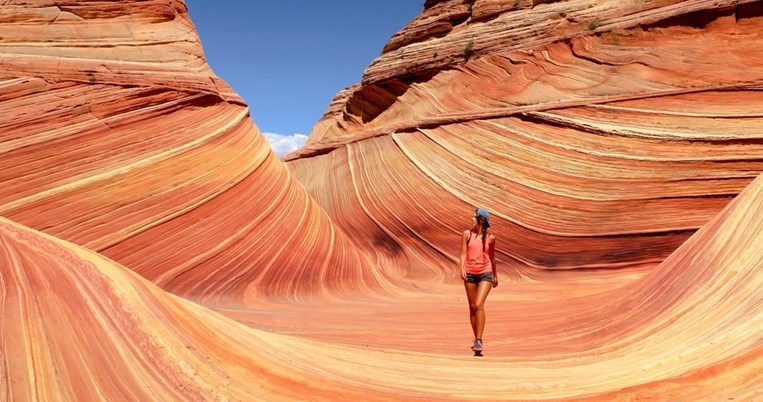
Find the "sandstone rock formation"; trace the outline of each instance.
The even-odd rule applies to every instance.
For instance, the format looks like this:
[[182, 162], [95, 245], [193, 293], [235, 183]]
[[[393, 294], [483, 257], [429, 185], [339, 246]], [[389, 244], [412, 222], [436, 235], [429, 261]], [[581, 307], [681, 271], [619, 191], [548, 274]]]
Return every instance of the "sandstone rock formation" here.
[[[210, 70], [183, 1], [147, 1], [73, 2], [11, 2], [0, 7], [0, 77], [2, 88], [2, 130], [0, 134], [0, 215], [93, 250], [116, 260], [176, 294], [239, 304], [256, 295], [317, 294], [361, 287], [378, 288], [383, 276], [332, 223], [283, 166], [252, 122], [242, 99]], [[343, 282], [325, 280], [330, 276], [342, 277]]]
[[[537, 275], [537, 269], [566, 269], [651, 264], [662, 260], [721, 209], [763, 169], [763, 147], [761, 125], [763, 71], [761, 5], [757, 3], [687, 1], [653, 2], [563, 1], [506, 11], [490, 18], [466, 19], [445, 34], [423, 34], [422, 22], [440, 15], [435, 4], [393, 38], [385, 53], [367, 68], [362, 85], [352, 89], [342, 110], [336, 103], [315, 127], [305, 148], [288, 156], [290, 167], [338, 223], [344, 211], [357, 220], [351, 198], [332, 199], [320, 189], [356, 187], [367, 214], [395, 239], [402, 232], [420, 236], [435, 250], [451, 250], [452, 235], [463, 223], [470, 206], [483, 205], [496, 212], [496, 229], [505, 240], [501, 261], [514, 265], [519, 277]], [[333, 166], [319, 184], [304, 172]], [[466, 44], [474, 43], [471, 56], [457, 54]], [[598, 20], [596, 27], [569, 23]], [[359, 166], [374, 166], [369, 178]], [[426, 235], [408, 225], [426, 226]], [[425, 266], [437, 266], [441, 262], [433, 257]], [[482, 9], [478, 0], [471, 10]]]
[[[0, 400], [502, 400], [757, 400], [763, 393], [763, 250], [763, 96], [763, 3], [758, 1], [426, 0], [424, 12], [393, 38], [359, 83], [338, 94], [304, 148], [280, 162], [252, 122], [242, 99], [210, 70], [182, 0], [70, 2], [6, 1], [0, 8], [0, 312]], [[458, 235], [468, 224], [476, 204], [492, 211], [501, 284], [489, 297], [485, 359], [466, 356], [471, 339], [463, 288], [457, 277]]]
[[[756, 400], [763, 377], [763, 347], [757, 334], [763, 322], [761, 311], [763, 254], [739, 246], [763, 243], [763, 175], [649, 275], [621, 290], [570, 301], [550, 301], [538, 304], [542, 311], [527, 309], [527, 301], [518, 298], [503, 323], [542, 320], [540, 327], [518, 327], [511, 336], [522, 351], [476, 363], [473, 359], [451, 355], [351, 347], [251, 329], [183, 299], [167, 294], [141, 277], [91, 251], [0, 219], [0, 284], [4, 297], [0, 298], [2, 358], [0, 385], [4, 399], [25, 401], [42, 399], [71, 400], [296, 400], [381, 400], [458, 399], [463, 396], [493, 400], [557, 399], [610, 401], [619, 399]], [[574, 314], [576, 307], [588, 308], [593, 301], [599, 303], [598, 314]], [[479, 369], [468, 390], [463, 387], [463, 379]]]
[[[350, 396], [363, 392], [372, 400], [388, 400], [392, 395], [372, 391], [337, 381], [327, 381], [310, 370], [299, 369], [307, 366], [318, 345], [249, 328], [193, 303], [165, 292], [138, 275], [96, 253], [0, 218], [0, 282], [2, 286], [0, 340], [3, 345], [0, 369], [0, 394], [5, 401], [60, 400], [83, 401], [112, 400], [293, 400], [305, 398], [316, 400], [351, 400]], [[292, 359], [283, 359], [271, 350], [287, 347]]]

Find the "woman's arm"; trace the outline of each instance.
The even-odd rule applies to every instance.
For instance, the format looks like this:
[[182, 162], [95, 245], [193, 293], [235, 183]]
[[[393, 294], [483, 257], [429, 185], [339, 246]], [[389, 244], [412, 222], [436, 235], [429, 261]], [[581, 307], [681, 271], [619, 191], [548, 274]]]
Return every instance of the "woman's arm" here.
[[495, 236], [491, 235], [490, 234], [488, 242], [489, 246], [488, 248], [489, 258], [491, 262], [491, 265], [493, 277], [492, 287], [498, 287], [498, 278], [496, 266], [495, 253]]
[[464, 281], [466, 280], [466, 269], [467, 247], [467, 243], [469, 236], [469, 230], [462, 232], [461, 248], [460, 263], [460, 270], [461, 276]]

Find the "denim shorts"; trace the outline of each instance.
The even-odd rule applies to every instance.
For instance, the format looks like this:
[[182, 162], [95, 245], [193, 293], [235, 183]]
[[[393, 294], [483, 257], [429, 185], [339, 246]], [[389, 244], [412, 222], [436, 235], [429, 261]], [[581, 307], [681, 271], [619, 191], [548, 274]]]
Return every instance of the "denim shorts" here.
[[467, 273], [466, 276], [466, 282], [477, 284], [482, 281], [493, 282], [493, 276], [492, 272], [486, 272], [488, 273], [477, 274], [473, 274]]

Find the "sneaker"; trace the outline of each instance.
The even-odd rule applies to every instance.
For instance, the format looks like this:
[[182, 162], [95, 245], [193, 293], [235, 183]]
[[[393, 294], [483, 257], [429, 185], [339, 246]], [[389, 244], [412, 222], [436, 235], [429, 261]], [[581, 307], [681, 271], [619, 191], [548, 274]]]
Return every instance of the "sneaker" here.
[[483, 349], [483, 343], [481, 339], [476, 339], [478, 340], [475, 340], [473, 345], [471, 349], [476, 352], [484, 350]]

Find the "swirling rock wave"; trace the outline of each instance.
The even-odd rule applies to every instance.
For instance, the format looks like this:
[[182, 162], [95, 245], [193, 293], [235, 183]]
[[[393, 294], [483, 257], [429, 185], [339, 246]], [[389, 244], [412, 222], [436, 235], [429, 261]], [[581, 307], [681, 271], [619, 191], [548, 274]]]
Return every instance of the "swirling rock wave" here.
[[[99, 252], [118, 261], [173, 293], [240, 305], [259, 296], [284, 295], [300, 298], [358, 288], [379, 289], [385, 277], [334, 225], [285, 168], [254, 125], [243, 100], [209, 69], [183, 1], [47, 2], [4, 4], [0, 9], [0, 77], [2, 89], [2, 131], [0, 135], [0, 215]], [[342, 282], [325, 280], [334, 276], [343, 278]]]
[[[706, 400], [720, 399], [753, 400], [759, 396], [763, 370], [763, 347], [758, 336], [763, 320], [761, 309], [763, 254], [738, 246], [759, 244], [763, 239], [763, 175], [651, 273], [623, 289], [591, 297], [535, 303], [541, 310], [501, 303], [510, 316], [501, 316], [499, 325], [512, 325], [515, 345], [531, 355], [509, 354], [479, 362], [455, 355], [345, 346], [251, 329], [186, 300], [170, 295], [136, 274], [93, 252], [0, 218], [0, 308], [4, 319], [0, 325], [2, 393], [9, 400], [146, 400], [248, 400], [252, 398], [272, 400], [355, 400], [360, 396], [368, 400], [436, 398], [446, 400], [468, 397], [495, 400], [546, 399], [550, 400], [677, 399]], [[480, 371], [469, 390], [463, 388], [463, 379], [472, 376], [475, 369]], [[575, 310], [597, 301], [597, 313]], [[541, 325], [522, 326], [542, 317]]]
[[[286, 157], [290, 168], [337, 221], [342, 221], [348, 199], [332, 200], [321, 189], [347, 186], [349, 180], [372, 195], [362, 200], [368, 216], [388, 232], [420, 232], [405, 227], [425, 218], [423, 225], [444, 226], [452, 234], [463, 225], [469, 206], [482, 205], [496, 212], [495, 230], [510, 241], [502, 245], [501, 261], [515, 267], [516, 276], [532, 276], [540, 269], [563, 269], [652, 264], [665, 258], [763, 171], [763, 141], [761, 137], [763, 59], [756, 50], [763, 44], [763, 13], [759, 3], [730, 6], [707, 2], [675, 2], [634, 12], [635, 2], [617, 9], [614, 2], [561, 2], [514, 9], [486, 21], [467, 19], [445, 34], [420, 35], [418, 22], [437, 14], [435, 4], [394, 38], [415, 38], [392, 46], [366, 70], [364, 84], [347, 90], [343, 109], [336, 101], [314, 129], [305, 148]], [[515, 21], [544, 17], [561, 6], [567, 16], [586, 14], [602, 22], [595, 27], [581, 26], [563, 36], [533, 30], [534, 41], [519, 35]], [[453, 54], [452, 41], [473, 38], [473, 53], [445, 65], [429, 64], [426, 54]], [[439, 237], [444, 231], [432, 230], [423, 240], [435, 250], [452, 250], [452, 237]], [[318, 187], [305, 172], [331, 163], [332, 168]], [[365, 178], [359, 165], [374, 166], [374, 178]], [[391, 183], [398, 170], [406, 182]], [[604, 23], [610, 19], [628, 21], [628, 25]], [[425, 266], [439, 266], [437, 258]], [[419, 72], [418, 62], [427, 67]]]
[[[761, 138], [763, 6], [756, 1], [664, 1], [647, 3], [604, 1], [425, 1], [425, 11], [392, 39], [358, 84], [340, 93], [317, 124], [306, 147], [280, 162], [250, 119], [244, 101], [209, 69], [183, 1], [152, 1], [10, 2], [0, 7], [0, 128], [0, 399], [21, 400], [457, 400], [757, 400], [762, 392], [763, 348], [762, 252], [763, 142]], [[468, 225], [475, 205], [487, 206], [493, 214], [501, 285], [489, 295], [485, 358], [465, 357], [471, 338], [463, 289], [457, 277], [458, 235]]]

